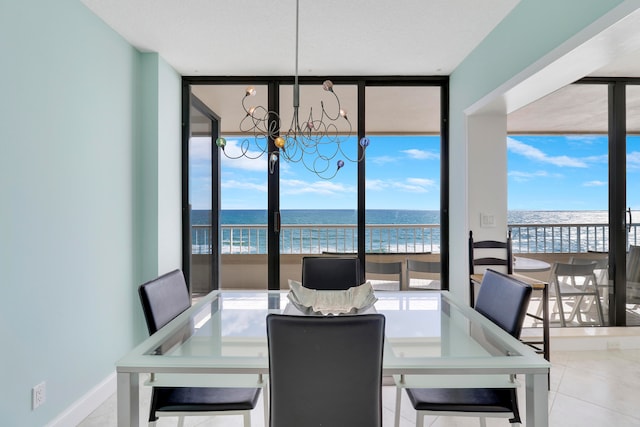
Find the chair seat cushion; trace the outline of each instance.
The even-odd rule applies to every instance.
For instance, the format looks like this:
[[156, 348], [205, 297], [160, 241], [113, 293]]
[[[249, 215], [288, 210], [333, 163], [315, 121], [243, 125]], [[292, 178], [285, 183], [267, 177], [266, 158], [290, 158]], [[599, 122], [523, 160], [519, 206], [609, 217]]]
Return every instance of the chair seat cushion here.
[[252, 410], [256, 405], [260, 392], [260, 388], [219, 388], [197, 387], [154, 387], [153, 391], [156, 404], [156, 411], [178, 411], [182, 412], [197, 411], [223, 411]]
[[439, 411], [474, 412], [487, 412], [492, 413], [513, 412], [514, 403], [512, 397], [514, 393], [514, 389], [487, 389], [483, 388], [477, 389], [453, 388], [408, 388], [406, 391], [411, 402], [416, 410]]

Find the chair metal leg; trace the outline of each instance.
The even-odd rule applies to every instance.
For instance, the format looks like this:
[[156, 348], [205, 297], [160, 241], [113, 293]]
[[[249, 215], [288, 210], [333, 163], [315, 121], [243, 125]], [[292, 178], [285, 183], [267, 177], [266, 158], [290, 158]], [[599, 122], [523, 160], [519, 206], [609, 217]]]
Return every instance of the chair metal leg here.
[[424, 427], [424, 421], [425, 415], [419, 411], [416, 411], [416, 427]]
[[556, 306], [557, 304], [560, 320], [560, 322], [562, 327], [566, 327], [566, 322], [562, 298], [560, 292], [559, 286], [557, 282], [555, 282], [556, 290]]
[[269, 395], [269, 388], [268, 384], [263, 387], [263, 397], [264, 419], [264, 426], [267, 427], [269, 426], [269, 402], [270, 404]]
[[401, 400], [402, 395], [401, 393], [402, 391], [400, 387], [396, 387], [396, 394], [395, 417], [394, 427], [399, 427], [400, 421]]
[[251, 416], [250, 411], [245, 411], [243, 414], [244, 423], [244, 427], [251, 427]]
[[178, 419], [178, 427], [184, 427], [184, 418], [186, 417], [182, 416], [179, 416]]
[[481, 427], [486, 427], [486, 419], [485, 417], [481, 417], [479, 418], [480, 424]]

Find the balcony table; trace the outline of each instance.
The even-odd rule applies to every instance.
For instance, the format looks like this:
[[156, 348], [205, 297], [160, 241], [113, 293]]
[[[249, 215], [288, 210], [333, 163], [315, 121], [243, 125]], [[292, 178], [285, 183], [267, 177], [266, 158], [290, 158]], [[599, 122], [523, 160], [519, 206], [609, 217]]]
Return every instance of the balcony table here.
[[514, 257], [513, 270], [515, 272], [531, 273], [532, 272], [542, 272], [550, 270], [551, 266], [550, 264], [544, 261], [530, 258], [520, 257]]
[[[376, 292], [378, 300], [374, 307], [364, 311], [383, 313], [386, 319], [383, 375], [409, 379], [417, 374], [435, 387], [460, 386], [478, 387], [494, 384], [496, 379], [516, 374], [525, 379], [526, 405], [526, 425], [532, 427], [548, 426], [548, 376], [550, 364], [530, 348], [511, 336], [467, 305], [459, 302], [448, 291], [426, 291], [397, 292]], [[301, 314], [288, 301], [286, 291], [225, 291], [212, 292], [139, 345], [117, 362], [117, 402], [119, 427], [139, 427], [139, 373], [152, 373], [150, 385], [185, 385], [256, 386], [268, 373], [268, 355], [265, 320], [267, 313]]]

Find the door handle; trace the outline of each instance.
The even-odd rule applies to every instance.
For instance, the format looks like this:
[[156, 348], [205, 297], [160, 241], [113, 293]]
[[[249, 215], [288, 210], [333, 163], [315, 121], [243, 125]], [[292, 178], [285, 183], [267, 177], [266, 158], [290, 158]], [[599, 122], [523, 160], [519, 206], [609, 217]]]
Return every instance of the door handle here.
[[274, 232], [279, 233], [280, 231], [281, 223], [280, 212], [278, 211], [279, 212], [274, 212]]

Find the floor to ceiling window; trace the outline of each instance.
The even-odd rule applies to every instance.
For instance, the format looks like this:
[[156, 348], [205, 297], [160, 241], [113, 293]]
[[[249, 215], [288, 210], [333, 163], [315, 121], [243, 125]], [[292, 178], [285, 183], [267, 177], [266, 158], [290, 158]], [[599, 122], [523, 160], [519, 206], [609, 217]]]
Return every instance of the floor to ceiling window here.
[[[191, 208], [190, 236], [194, 241], [185, 252], [191, 266], [192, 289], [239, 288], [286, 288], [289, 280], [300, 280], [301, 257], [308, 255], [358, 256], [364, 265], [366, 247], [376, 240], [374, 228], [379, 229], [381, 219], [371, 219], [382, 210], [397, 211], [383, 221], [385, 230], [400, 230], [394, 239], [404, 241], [403, 246], [388, 247], [383, 250], [423, 255], [433, 253], [445, 259], [447, 243], [441, 240], [445, 231], [440, 220], [440, 210], [448, 198], [442, 196], [442, 176], [447, 170], [441, 148], [447, 146], [446, 133], [441, 130], [446, 117], [447, 78], [335, 78], [333, 90], [341, 103], [337, 107], [333, 98], [323, 98], [321, 78], [300, 79], [300, 117], [306, 124], [324, 115], [338, 118], [341, 109], [347, 112], [348, 122], [341, 118], [320, 142], [318, 150], [308, 149], [309, 157], [304, 159], [291, 148], [275, 149], [275, 138], [255, 138], [246, 109], [263, 105], [264, 123], [270, 131], [279, 127], [279, 135], [285, 134], [291, 123], [293, 96], [292, 78], [264, 78], [250, 81], [240, 78], [184, 78], [185, 99], [198, 100], [218, 119], [219, 126], [206, 135], [210, 156], [198, 157], [194, 143], [188, 144], [190, 179], [187, 185]], [[195, 179], [200, 161], [211, 162], [209, 179]], [[409, 212], [427, 214], [408, 222], [403, 216]], [[211, 240], [203, 231], [216, 228], [218, 241]], [[207, 277], [210, 283], [196, 287], [193, 282], [198, 277]], [[255, 89], [255, 96], [244, 97], [249, 84]], [[215, 145], [219, 138], [225, 138], [224, 151]], [[361, 141], [366, 136], [370, 145], [363, 152]], [[383, 164], [393, 156], [396, 166]], [[195, 197], [209, 191], [209, 199]], [[199, 259], [202, 251], [207, 252], [206, 261]], [[334, 137], [341, 141], [336, 153]], [[194, 127], [199, 112], [189, 122]], [[210, 224], [200, 224], [205, 218], [210, 218]]]
[[[637, 119], [628, 117], [638, 106], [639, 93], [619, 79], [585, 79], [557, 91], [509, 115], [508, 122], [509, 226], [513, 232], [514, 255], [541, 260], [549, 265], [548, 270], [529, 274], [548, 281], [554, 288], [555, 282], [564, 283], [554, 273], [558, 264], [592, 262], [599, 296], [571, 296], [554, 300], [552, 310], [559, 326], [559, 303], [564, 307], [567, 326], [640, 324], [640, 312], [637, 305], [625, 303], [627, 259], [625, 255], [633, 241], [636, 226], [628, 217], [635, 199], [634, 161], [638, 149], [634, 147], [637, 131]], [[602, 307], [603, 315], [599, 315], [598, 304]], [[575, 289], [584, 291], [579, 282]]]
[[419, 87], [375, 86], [366, 88], [366, 110], [367, 136], [370, 142], [367, 153], [366, 184], [366, 258], [369, 269], [366, 277], [379, 289], [394, 289], [401, 284], [404, 289], [415, 288], [438, 289], [441, 285], [440, 274], [415, 271], [410, 274], [408, 266], [420, 265], [424, 262], [439, 262], [441, 239], [440, 231], [441, 161], [441, 96], [439, 87]]

